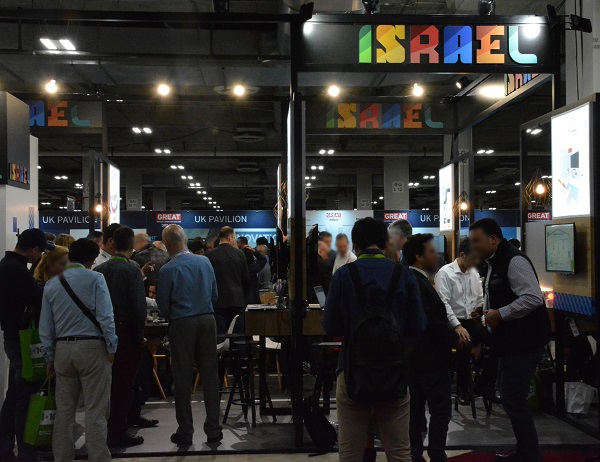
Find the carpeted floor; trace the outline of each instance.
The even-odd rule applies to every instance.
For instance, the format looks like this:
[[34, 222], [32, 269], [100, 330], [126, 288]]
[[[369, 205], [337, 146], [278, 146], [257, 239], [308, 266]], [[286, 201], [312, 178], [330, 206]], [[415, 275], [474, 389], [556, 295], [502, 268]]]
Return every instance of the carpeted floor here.
[[[600, 455], [600, 448], [596, 451], [545, 451], [543, 454], [543, 462], [584, 462]], [[449, 458], [449, 462], [494, 462], [494, 453], [486, 452], [477, 452], [477, 451]]]

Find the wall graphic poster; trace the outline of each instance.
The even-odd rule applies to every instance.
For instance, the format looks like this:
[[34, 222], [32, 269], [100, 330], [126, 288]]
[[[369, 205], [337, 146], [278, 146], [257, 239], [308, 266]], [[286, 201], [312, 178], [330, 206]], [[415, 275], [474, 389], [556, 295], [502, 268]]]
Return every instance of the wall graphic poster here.
[[109, 167], [109, 196], [108, 200], [109, 216], [109, 223], [120, 223], [120, 170], [111, 164]]
[[440, 196], [439, 200], [440, 220], [440, 231], [452, 231], [453, 229], [454, 214], [453, 210], [454, 200], [454, 165], [449, 165], [439, 170], [439, 192]]
[[552, 152], [552, 214], [553, 218], [581, 216], [589, 216], [591, 209], [590, 158], [591, 143], [590, 124], [590, 105], [587, 104], [578, 108], [552, 118], [551, 124]]

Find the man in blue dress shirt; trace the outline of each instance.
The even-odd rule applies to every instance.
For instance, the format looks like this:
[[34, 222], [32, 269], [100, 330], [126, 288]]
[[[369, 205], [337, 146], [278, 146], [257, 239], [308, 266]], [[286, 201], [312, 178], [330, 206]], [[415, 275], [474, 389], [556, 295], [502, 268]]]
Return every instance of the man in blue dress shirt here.
[[85, 404], [85, 431], [88, 460], [96, 462], [111, 461], [111, 455], [107, 446], [107, 420], [110, 408], [111, 368], [118, 341], [115, 331], [114, 316], [109, 292], [103, 275], [90, 270], [99, 252], [97, 244], [87, 239], [79, 239], [70, 246], [69, 255], [70, 264], [64, 274], [64, 279], [74, 294], [87, 308], [96, 321], [97, 325], [88, 317], [68, 293], [58, 276], [52, 279], [45, 285], [39, 330], [48, 365], [48, 374], [56, 376], [56, 411], [53, 434], [53, 450], [55, 462], [65, 462], [75, 460], [75, 442], [73, 431], [77, 406], [82, 392]]
[[207, 416], [204, 427], [208, 443], [216, 443], [222, 440], [223, 436], [220, 420], [220, 401], [218, 372], [217, 331], [213, 308], [218, 296], [216, 277], [210, 261], [206, 257], [192, 254], [187, 248], [187, 238], [182, 228], [178, 225], [169, 225], [163, 230], [162, 238], [171, 257], [170, 261], [160, 269], [157, 297], [157, 304], [163, 316], [170, 321], [169, 334], [172, 356], [174, 391], [178, 429], [171, 437], [171, 441], [179, 445], [191, 445], [194, 431], [191, 404], [191, 390], [193, 375], [193, 365], [197, 366], [202, 382], [205, 405]]

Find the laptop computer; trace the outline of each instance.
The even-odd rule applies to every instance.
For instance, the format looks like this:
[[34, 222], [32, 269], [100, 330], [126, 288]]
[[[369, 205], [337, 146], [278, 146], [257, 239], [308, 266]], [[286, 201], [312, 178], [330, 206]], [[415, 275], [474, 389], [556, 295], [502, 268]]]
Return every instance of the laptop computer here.
[[321, 308], [325, 308], [326, 299], [326, 295], [322, 286], [315, 286], [314, 289], [318, 302]]

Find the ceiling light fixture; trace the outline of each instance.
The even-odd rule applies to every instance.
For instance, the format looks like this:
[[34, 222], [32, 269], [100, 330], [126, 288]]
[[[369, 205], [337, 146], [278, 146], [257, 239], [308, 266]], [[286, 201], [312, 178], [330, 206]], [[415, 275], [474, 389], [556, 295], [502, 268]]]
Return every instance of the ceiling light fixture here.
[[132, 127], [132, 131], [137, 134], [139, 134], [143, 131], [138, 127]]
[[145, 127], [142, 129], [144, 133], [149, 134], [153, 133], [152, 132], [152, 131], [149, 127]]
[[233, 87], [233, 92], [236, 96], [240, 97], [244, 95], [246, 91], [244, 86], [239, 84]]
[[335, 150], [333, 149], [329, 149], [327, 152], [328, 155], [333, 155], [335, 152]]
[[335, 85], [330, 85], [328, 88], [327, 93], [328, 91], [329, 96], [334, 97], [338, 97], [341, 91], [339, 86]]
[[494, 99], [499, 99], [505, 97], [505, 90], [504, 85], [501, 84], [497, 85], [487, 85], [480, 88], [479, 94], [487, 98]]
[[186, 175], [182, 175], [181, 178], [181, 179], [186, 180], [187, 179]]
[[52, 50], [57, 50], [58, 48], [53, 42], [53, 41], [47, 38], [40, 38], [40, 41], [47, 49]]
[[417, 83], [414, 83], [412, 91], [413, 95], [419, 97], [424, 95], [424, 88]]
[[475, 153], [480, 154], [485, 154], [486, 149], [485, 151], [485, 149], [480, 149]]
[[180, 170], [184, 170], [184, 166], [183, 165], [179, 165], [176, 167]]
[[46, 92], [50, 93], [52, 94], [57, 92], [58, 88], [56, 81], [56, 80], [53, 79], [46, 83], [45, 88]]
[[170, 92], [170, 88], [167, 84], [163, 83], [162, 83], [158, 85], [157, 90], [158, 94], [162, 96], [167, 96]]
[[384, 198], [384, 196], [379, 196], [379, 200], [383, 200]]
[[324, 149], [320, 149], [319, 152], [320, 155], [322, 155], [326, 154], [326, 150]]
[[160, 148], [156, 148], [155, 151], [155, 153], [160, 154], [162, 153], [162, 150]]
[[177, 166], [175, 165], [171, 165], [170, 168], [176, 170], [177, 168]]
[[37, 167], [38, 169], [42, 169], [42, 168], [39, 164]]
[[68, 39], [60, 39], [59, 41], [65, 50], [70, 51], [75, 51], [76, 49], [75, 45]]
[[171, 150], [169, 149], [164, 149], [163, 152], [165, 154], [171, 154]]
[[493, 154], [494, 152], [494, 150], [493, 149], [489, 149], [485, 151], [485, 154]]
[[542, 129], [541, 128], [537, 128], [530, 131], [532, 132], [529, 132], [533, 135], [536, 135], [542, 132]]
[[311, 176], [311, 178], [310, 179], [314, 181], [315, 179], [316, 181], [316, 176]]
[[519, 186], [522, 184], [519, 182], [515, 182], [515, 186]]
[[324, 166], [323, 165], [319, 165], [318, 168], [318, 170], [322, 171], [323, 169], [324, 171]]
[[307, 184], [306, 182], [306, 187], [308, 187], [312, 186], [312, 183], [308, 182]]
[[424, 178], [422, 179], [428, 180], [429, 178], [429, 176], [427, 175], [422, 177]]
[[459, 90], [461, 90], [465, 88], [469, 85], [470, 81], [466, 76], [462, 76], [456, 81], [456, 85]]
[[316, 170], [317, 168], [317, 166], [313, 165], [311, 166], [311, 170]]

